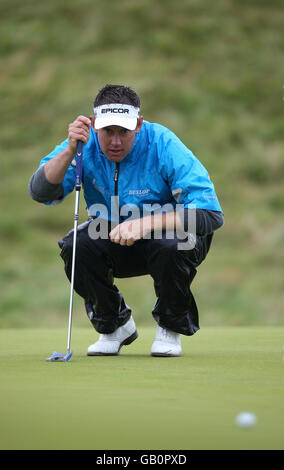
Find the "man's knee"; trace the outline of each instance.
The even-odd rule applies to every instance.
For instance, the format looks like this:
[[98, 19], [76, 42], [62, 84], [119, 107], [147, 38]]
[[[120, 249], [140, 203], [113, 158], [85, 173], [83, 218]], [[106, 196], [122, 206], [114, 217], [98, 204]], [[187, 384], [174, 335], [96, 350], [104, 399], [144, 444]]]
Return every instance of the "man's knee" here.
[[[60, 248], [65, 250], [72, 253], [73, 243], [74, 233], [74, 229], [72, 229], [61, 239], [57, 242]], [[77, 229], [77, 244], [81, 243], [80, 242], [80, 239], [83, 239], [88, 233], [88, 227], [90, 223], [90, 220], [87, 221], [79, 225]]]
[[[113, 267], [110, 255], [109, 254], [106, 240], [100, 239], [94, 240], [90, 238], [87, 231], [78, 231], [76, 245], [76, 264], [75, 269], [77, 274], [83, 278], [87, 276], [88, 280], [92, 275], [97, 279], [101, 279], [109, 285], [113, 285]], [[61, 248], [60, 256], [64, 260], [66, 273], [70, 273], [73, 254], [73, 231], [71, 231], [61, 240], [58, 243]]]
[[71, 231], [64, 237], [58, 241], [58, 244], [61, 250], [60, 255], [65, 262], [69, 261], [72, 257], [73, 245], [73, 231]]
[[[95, 258], [100, 256], [100, 251], [97, 247], [97, 245], [88, 235], [88, 233], [78, 231], [76, 241], [76, 257], [80, 258], [90, 257]], [[65, 237], [59, 240], [58, 244], [61, 249], [61, 253], [60, 254], [63, 259], [68, 258], [72, 258], [73, 248], [74, 234], [73, 230], [68, 233]]]
[[186, 272], [194, 268], [198, 265], [198, 254], [195, 248], [190, 250], [179, 250], [178, 243], [179, 243], [177, 239], [169, 240], [151, 240], [151, 243], [148, 248], [147, 262], [150, 270], [155, 272], [160, 275], [167, 274], [169, 272], [175, 272], [179, 271]]
[[[171, 262], [176, 259], [180, 259], [180, 256], [184, 256], [185, 252], [184, 250], [179, 250], [179, 241], [175, 238], [173, 239], [163, 239], [151, 240], [149, 246], [149, 252], [150, 256], [152, 255], [156, 259], [165, 259]], [[187, 256], [190, 256], [190, 252], [194, 250], [187, 250], [186, 253]]]
[[163, 255], [175, 254], [177, 250], [177, 240], [175, 239], [166, 239], [162, 238], [160, 239], [154, 239], [149, 241], [149, 248], [152, 252]]

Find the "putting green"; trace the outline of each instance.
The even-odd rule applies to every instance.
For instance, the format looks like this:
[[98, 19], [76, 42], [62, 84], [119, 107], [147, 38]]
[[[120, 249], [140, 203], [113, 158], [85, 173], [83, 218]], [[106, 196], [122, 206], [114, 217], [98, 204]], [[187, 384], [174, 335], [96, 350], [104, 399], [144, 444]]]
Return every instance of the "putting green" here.
[[[284, 402], [283, 398], [284, 372], [284, 327], [204, 327], [193, 337], [182, 337], [183, 356], [179, 358], [151, 358], [149, 352], [155, 333], [154, 323], [152, 328], [146, 327], [139, 328], [139, 338], [131, 345], [122, 349], [119, 357], [86, 357], [87, 346], [98, 337], [92, 328], [81, 328], [73, 327], [72, 340], [73, 357], [70, 363], [49, 363], [44, 360], [54, 351], [65, 353], [67, 331], [63, 329], [27, 330], [0, 330], [0, 449], [233, 449], [283, 449], [284, 423]], [[242, 411], [254, 412], [259, 419], [257, 425], [249, 429], [238, 428], [235, 424], [235, 416]]]

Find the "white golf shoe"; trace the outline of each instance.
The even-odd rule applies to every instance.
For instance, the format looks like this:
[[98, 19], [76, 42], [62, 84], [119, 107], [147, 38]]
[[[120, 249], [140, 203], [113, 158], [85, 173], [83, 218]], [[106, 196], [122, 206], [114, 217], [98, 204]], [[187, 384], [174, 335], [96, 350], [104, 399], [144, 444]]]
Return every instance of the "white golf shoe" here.
[[168, 357], [173, 357], [180, 356], [182, 351], [181, 344], [180, 334], [174, 332], [170, 330], [163, 328], [158, 325], [155, 339], [152, 345], [151, 352], [151, 356]]
[[89, 346], [87, 354], [88, 356], [105, 355], [118, 355], [122, 346], [131, 344], [138, 336], [135, 323], [132, 316], [131, 316], [129, 320], [122, 326], [118, 328], [113, 333], [109, 334], [100, 334], [99, 340], [95, 343]]

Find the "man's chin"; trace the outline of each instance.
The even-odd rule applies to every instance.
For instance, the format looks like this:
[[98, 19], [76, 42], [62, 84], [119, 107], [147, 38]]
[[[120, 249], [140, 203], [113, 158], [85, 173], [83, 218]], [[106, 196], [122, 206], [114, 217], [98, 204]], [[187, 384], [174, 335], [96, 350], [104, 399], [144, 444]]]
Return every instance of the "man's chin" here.
[[116, 154], [118, 155], [111, 153], [107, 153], [106, 155], [108, 159], [109, 160], [114, 162], [118, 162], [122, 161], [125, 157], [125, 155], [121, 153], [122, 154]]

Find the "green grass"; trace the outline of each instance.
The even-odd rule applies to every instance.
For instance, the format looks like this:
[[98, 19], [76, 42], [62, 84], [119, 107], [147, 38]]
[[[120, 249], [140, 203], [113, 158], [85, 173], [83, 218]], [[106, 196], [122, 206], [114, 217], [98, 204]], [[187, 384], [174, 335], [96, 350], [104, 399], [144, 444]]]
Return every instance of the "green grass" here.
[[[72, 334], [72, 347], [74, 355], [70, 363], [48, 363], [44, 360], [55, 350], [65, 353], [66, 329], [1, 329], [0, 334], [0, 415], [0, 449], [246, 449], [283, 449], [284, 426], [283, 421], [283, 327], [206, 327], [190, 338], [183, 337], [183, 356], [179, 358], [151, 358], [149, 354], [154, 335], [154, 327], [139, 327], [140, 336], [131, 346], [123, 348], [119, 357], [86, 357], [87, 346], [96, 340], [97, 335], [92, 328], [80, 328], [75, 325]], [[234, 417], [241, 411], [249, 411], [257, 414], [258, 422], [255, 427], [248, 429], [237, 428]]]

